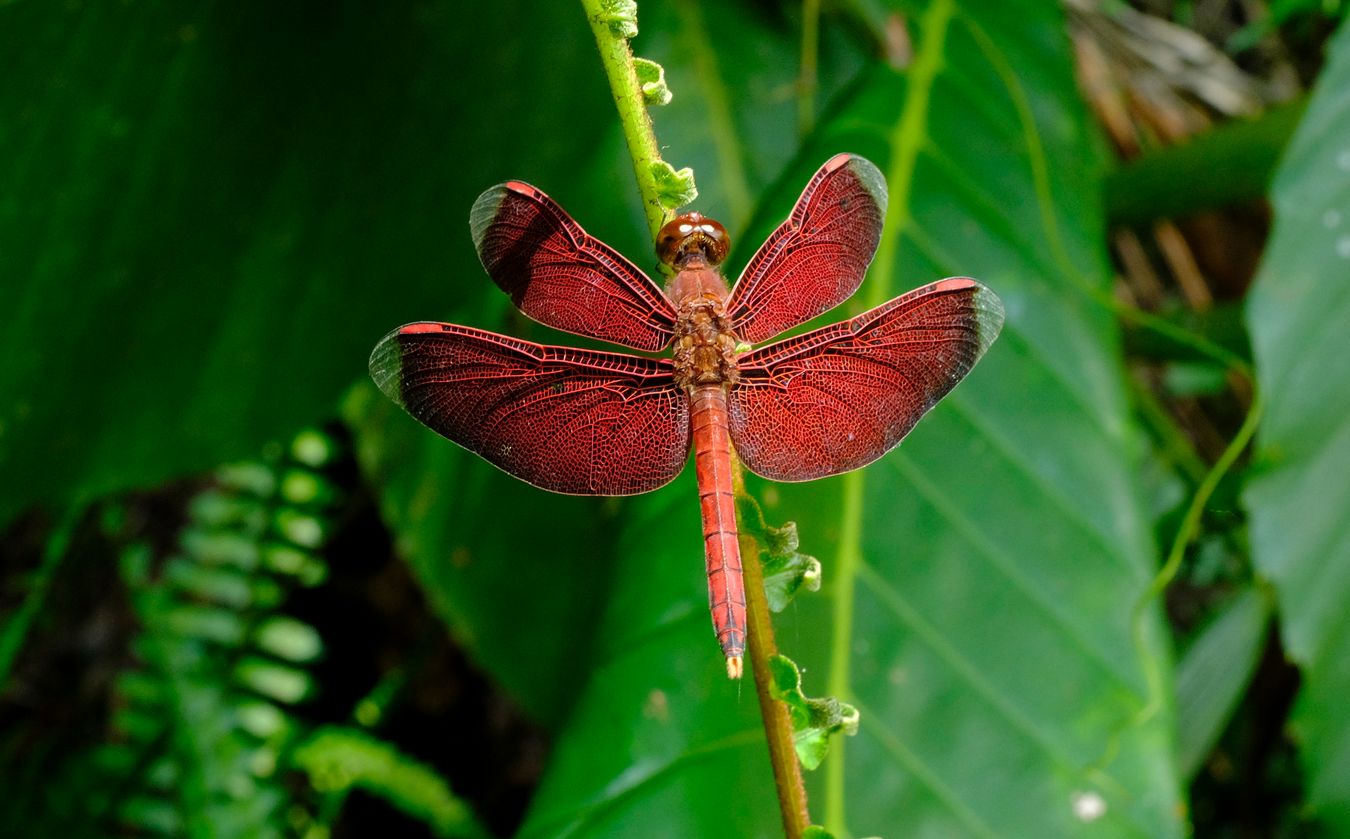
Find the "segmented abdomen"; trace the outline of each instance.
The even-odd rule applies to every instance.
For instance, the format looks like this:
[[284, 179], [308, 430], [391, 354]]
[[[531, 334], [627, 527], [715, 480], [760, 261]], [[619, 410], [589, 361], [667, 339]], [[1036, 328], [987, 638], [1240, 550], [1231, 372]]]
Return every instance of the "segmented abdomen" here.
[[729, 672], [734, 665], [738, 673], [746, 639], [746, 605], [736, 524], [730, 457], [726, 393], [720, 384], [697, 387], [691, 394], [691, 425], [702, 516], [710, 605], [715, 631], [728, 662]]

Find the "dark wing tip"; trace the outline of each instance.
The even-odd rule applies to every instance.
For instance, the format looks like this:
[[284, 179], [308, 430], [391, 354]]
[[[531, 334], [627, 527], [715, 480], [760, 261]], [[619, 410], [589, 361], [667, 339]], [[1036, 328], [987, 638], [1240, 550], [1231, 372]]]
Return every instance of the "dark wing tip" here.
[[883, 211], [887, 208], [888, 190], [884, 174], [868, 159], [852, 153], [845, 152], [834, 155], [821, 167], [821, 174], [826, 175], [830, 174], [847, 167]]
[[488, 227], [497, 217], [501, 206], [508, 194], [514, 194], [535, 200], [546, 198], [544, 192], [525, 182], [512, 180], [489, 187], [475, 201], [470, 212], [470, 228], [475, 246], [481, 250], [481, 243]]
[[982, 356], [1000, 333], [1005, 320], [1005, 310], [1000, 298], [992, 290], [980, 284], [975, 296], [975, 306], [978, 313], [978, 331], [979, 351]]
[[950, 277], [934, 283], [933, 289], [940, 292], [973, 289], [972, 305], [976, 314], [976, 327], [978, 347], [977, 360], [989, 348], [1000, 333], [1005, 320], [1005, 311], [1001, 300], [996, 293], [981, 283], [969, 277]]
[[392, 331], [379, 341], [369, 357], [368, 365], [370, 374], [379, 389], [389, 398], [401, 407], [406, 407], [402, 394], [401, 384], [403, 368], [403, 345], [400, 339], [402, 335], [436, 332], [442, 331], [442, 324], [428, 322], [408, 324]]

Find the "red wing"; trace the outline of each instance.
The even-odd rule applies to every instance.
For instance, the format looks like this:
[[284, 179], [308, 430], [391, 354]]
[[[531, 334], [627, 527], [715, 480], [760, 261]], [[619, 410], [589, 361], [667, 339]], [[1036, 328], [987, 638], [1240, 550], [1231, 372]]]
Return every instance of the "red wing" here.
[[651, 491], [669, 482], [682, 470], [690, 442], [688, 397], [672, 382], [671, 361], [561, 347], [543, 346], [453, 324], [415, 322], [390, 333], [377, 345], [370, 359], [370, 373], [382, 391], [428, 427], [528, 483], [555, 492], [586, 495], [625, 495]]
[[729, 393], [730, 434], [738, 455], [751, 471], [775, 481], [803, 481], [851, 471], [876, 460], [900, 442], [918, 420], [964, 377], [996, 337], [1003, 322], [1003, 309], [996, 295], [972, 279], [951, 278], [917, 289], [855, 318], [753, 351], [740, 359], [741, 380]]
[[830, 159], [811, 179], [787, 220], [779, 226], [754, 255], [732, 291], [727, 307], [736, 335], [750, 343], [763, 342], [844, 302], [859, 286], [880, 240], [887, 198], [886, 183], [880, 171], [866, 159], [842, 153]]
[[610, 247], [588, 235], [557, 203], [531, 185], [513, 181], [487, 189], [476, 201], [469, 217], [473, 238], [483, 267], [522, 312], [539, 322], [561, 330], [648, 351], [659, 351], [671, 341], [676, 313], [672, 304], [649, 277]]

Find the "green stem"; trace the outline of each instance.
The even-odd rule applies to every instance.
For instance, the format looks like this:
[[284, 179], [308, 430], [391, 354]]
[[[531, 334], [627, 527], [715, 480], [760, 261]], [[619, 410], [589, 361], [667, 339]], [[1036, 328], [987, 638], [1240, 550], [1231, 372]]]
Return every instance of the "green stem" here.
[[1206, 465], [1157, 396], [1134, 376], [1126, 374], [1126, 378], [1141, 418], [1160, 446], [1164, 456], [1182, 472], [1190, 484], [1197, 485], [1205, 478]]
[[1233, 439], [1196, 489], [1172, 543], [1165, 563], [1135, 604], [1132, 617], [1132, 629], [1137, 653], [1145, 665], [1145, 675], [1149, 700], [1137, 718], [1140, 723], [1161, 709], [1165, 700], [1161, 668], [1155, 656], [1148, 655], [1146, 632], [1149, 603], [1160, 596], [1175, 578], [1182, 564], [1186, 549], [1198, 532], [1206, 504], [1220, 483], [1249, 443], [1258, 427], [1263, 411], [1263, 396], [1255, 378], [1251, 376], [1252, 402], [1242, 425]]
[[[858, 470], [844, 475], [841, 520], [841, 534], [835, 564], [831, 574], [833, 592], [832, 631], [829, 668], [827, 680], [827, 694], [843, 701], [853, 701], [850, 676], [851, 662], [854, 590], [859, 567], [862, 561], [861, 549], [862, 513], [864, 494], [864, 470]], [[825, 764], [825, 828], [837, 836], [846, 835], [845, 798], [845, 740], [838, 737], [833, 753]]]
[[[748, 650], [778, 794], [785, 835], [790, 839], [798, 839], [810, 824], [804, 783], [795, 748], [795, 736], [787, 706], [772, 697], [769, 661], [777, 652], [759, 555], [759, 544], [752, 538], [741, 536], [747, 602]], [[600, 0], [582, 0], [607, 74], [634, 167], [653, 239], [669, 217], [661, 205], [652, 169], [660, 160], [658, 148], [626, 38], [613, 24], [614, 9], [622, 4]], [[746, 496], [740, 463], [733, 451], [731, 459], [734, 490], [738, 496]], [[629, 4], [625, 20], [629, 36], [635, 31], [636, 4]]]
[[[899, 242], [912, 221], [910, 200], [919, 153], [927, 138], [927, 121], [932, 90], [943, 67], [948, 32], [957, 12], [955, 0], [935, 0], [925, 11], [920, 26], [922, 39], [909, 73], [903, 109], [889, 139], [892, 155], [886, 178], [892, 192], [877, 252], [870, 268], [862, 305], [865, 310], [877, 307], [891, 296]], [[862, 469], [843, 476], [843, 500], [841, 534], [830, 585], [832, 592], [832, 636], [827, 693], [843, 701], [853, 702], [850, 677], [856, 579], [863, 562], [862, 541], [865, 474]], [[845, 745], [841, 740], [825, 766], [825, 827], [837, 836], [846, 835]]]
[[[739, 539], [741, 549], [747, 607], [748, 637], [748, 651], [772, 766], [785, 836], [789, 839], [798, 839], [810, 824], [807, 800], [801, 768], [795, 749], [795, 735], [787, 705], [771, 696], [772, 677], [768, 661], [778, 653], [765, 588], [758, 541], [742, 532]], [[740, 461], [733, 454], [732, 467], [734, 491], [738, 497], [747, 497]]]
[[[615, 22], [615, 7], [621, 5], [603, 0], [580, 0], [597, 42], [599, 55], [611, 88], [623, 133], [632, 159], [637, 183], [653, 240], [671, 216], [662, 206], [652, 169], [661, 159], [628, 42]], [[636, 3], [632, 7], [632, 16], [636, 15]]]

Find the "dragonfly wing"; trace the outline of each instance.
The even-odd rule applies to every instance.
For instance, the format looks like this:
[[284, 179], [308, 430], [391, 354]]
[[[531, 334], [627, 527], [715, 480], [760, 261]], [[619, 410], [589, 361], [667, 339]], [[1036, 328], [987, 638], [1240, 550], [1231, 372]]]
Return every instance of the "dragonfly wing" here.
[[872, 462], [897, 445], [916, 423], [967, 374], [998, 334], [1003, 321], [1003, 309], [996, 295], [972, 279], [951, 278], [917, 289], [846, 322], [819, 329], [748, 353], [740, 359], [741, 381], [730, 391], [729, 406], [731, 438], [743, 463], [756, 474], [778, 481], [803, 481], [850, 471]]
[[518, 478], [548, 491], [585, 495], [625, 495], [651, 491], [669, 482], [680, 472], [687, 457], [690, 436], [688, 398], [672, 381], [671, 362], [619, 354], [540, 345], [466, 327], [440, 323], [413, 323], [388, 334], [376, 347], [370, 359], [370, 373], [382, 391], [425, 425]]
[[887, 200], [886, 181], [878, 169], [864, 158], [842, 153], [830, 159], [811, 179], [785, 222], [776, 229], [749, 262], [730, 295], [727, 309], [738, 337], [751, 343], [763, 342], [842, 303], [858, 289], [879, 242]]
[[475, 201], [470, 218], [472, 234], [483, 267], [523, 313], [550, 327], [647, 351], [659, 351], [671, 341], [676, 312], [660, 288], [642, 271], [605, 244], [587, 234], [555, 201], [529, 184], [512, 181], [488, 189]]

